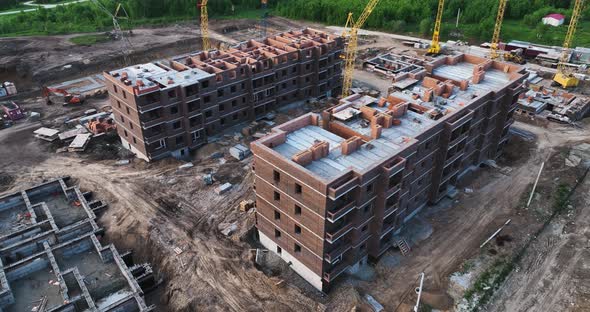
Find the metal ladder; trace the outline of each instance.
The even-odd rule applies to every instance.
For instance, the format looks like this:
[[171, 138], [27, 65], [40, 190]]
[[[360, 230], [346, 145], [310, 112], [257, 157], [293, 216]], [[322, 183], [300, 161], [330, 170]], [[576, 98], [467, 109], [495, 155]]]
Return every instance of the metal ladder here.
[[401, 237], [399, 237], [397, 241], [397, 244], [400, 251], [404, 256], [408, 254], [411, 250], [411, 249], [405, 238]]

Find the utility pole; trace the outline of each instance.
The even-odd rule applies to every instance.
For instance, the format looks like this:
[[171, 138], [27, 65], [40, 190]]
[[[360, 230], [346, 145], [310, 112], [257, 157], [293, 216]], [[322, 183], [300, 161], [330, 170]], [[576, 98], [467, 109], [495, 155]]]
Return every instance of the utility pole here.
[[418, 295], [417, 301], [415, 306], [414, 308], [414, 312], [418, 312], [421, 296], [423, 285], [424, 277], [425, 275], [423, 271], [421, 274], [420, 284], [419, 287], [416, 288], [416, 292]]
[[460, 7], [458, 10], [456, 21], [456, 28], [458, 28], [459, 22], [461, 11]]

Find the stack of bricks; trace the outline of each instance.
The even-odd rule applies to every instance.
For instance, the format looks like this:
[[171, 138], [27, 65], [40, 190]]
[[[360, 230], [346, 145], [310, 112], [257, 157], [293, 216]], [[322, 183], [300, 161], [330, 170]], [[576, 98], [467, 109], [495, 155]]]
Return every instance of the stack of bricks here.
[[292, 156], [292, 160], [302, 166], [307, 166], [313, 161], [315, 161], [325, 157], [329, 154], [329, 143], [325, 141], [316, 141], [312, 146], [305, 150], [301, 151], [296, 154]]
[[358, 149], [363, 143], [362, 139], [358, 136], [354, 136], [350, 138], [341, 143], [341, 150], [343, 155], [349, 155]]
[[474, 66], [473, 72], [473, 76], [472, 81], [474, 84], [478, 84], [485, 79], [485, 71], [483, 66], [481, 65], [478, 66]]

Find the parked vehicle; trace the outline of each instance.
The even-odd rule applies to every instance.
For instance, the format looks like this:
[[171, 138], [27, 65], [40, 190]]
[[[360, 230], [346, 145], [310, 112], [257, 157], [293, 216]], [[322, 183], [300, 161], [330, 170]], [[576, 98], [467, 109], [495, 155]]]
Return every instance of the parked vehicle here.
[[24, 112], [15, 102], [11, 101], [3, 101], [5, 102], [0, 102], [0, 109], [4, 118], [11, 121], [14, 121], [25, 118], [26, 116]]

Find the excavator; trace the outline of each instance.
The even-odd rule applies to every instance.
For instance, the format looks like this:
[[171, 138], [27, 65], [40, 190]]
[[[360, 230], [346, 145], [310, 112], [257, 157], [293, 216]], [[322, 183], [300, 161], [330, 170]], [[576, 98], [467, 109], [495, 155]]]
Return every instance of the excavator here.
[[55, 103], [61, 103], [65, 106], [72, 105], [81, 105], [84, 101], [84, 96], [77, 94], [72, 94], [67, 91], [63, 89], [55, 88], [43, 87], [43, 95], [46, 99], [46, 104], [51, 105]]
[[519, 48], [514, 50], [504, 52], [503, 57], [505, 61], [513, 62], [514, 63], [524, 65], [522, 64], [526, 64], [526, 61], [523, 55], [523, 48]]

